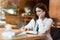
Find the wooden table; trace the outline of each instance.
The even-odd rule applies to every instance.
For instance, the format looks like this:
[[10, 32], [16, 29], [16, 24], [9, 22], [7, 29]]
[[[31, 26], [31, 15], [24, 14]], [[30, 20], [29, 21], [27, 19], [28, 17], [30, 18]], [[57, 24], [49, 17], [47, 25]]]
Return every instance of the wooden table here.
[[[15, 37], [10, 40], [44, 40], [46, 36], [45, 34], [39, 35], [38, 35], [26, 34], [27, 35]], [[3, 32], [4, 28], [0, 28], [0, 40], [3, 40], [3, 36], [2, 38], [1, 34]]]
[[45, 38], [45, 34], [41, 35], [37, 35], [25, 34], [27, 35], [23, 36], [13, 38], [13, 40], [44, 40]]

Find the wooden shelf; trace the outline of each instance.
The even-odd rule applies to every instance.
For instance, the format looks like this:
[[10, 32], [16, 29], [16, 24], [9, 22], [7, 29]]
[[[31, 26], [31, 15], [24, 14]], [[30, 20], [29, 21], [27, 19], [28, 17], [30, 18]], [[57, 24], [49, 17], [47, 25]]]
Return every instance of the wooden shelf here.
[[23, 17], [23, 21], [26, 25], [33, 17], [33, 15], [29, 16], [25, 16]]

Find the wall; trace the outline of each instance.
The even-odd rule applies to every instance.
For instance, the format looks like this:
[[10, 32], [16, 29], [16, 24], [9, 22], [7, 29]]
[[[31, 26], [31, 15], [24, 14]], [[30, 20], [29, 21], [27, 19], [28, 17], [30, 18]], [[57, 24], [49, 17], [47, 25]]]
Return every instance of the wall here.
[[60, 0], [50, 0], [49, 10], [50, 16], [54, 18], [58, 18], [60, 21]]
[[50, 0], [49, 7], [49, 14], [52, 19], [53, 17], [53, 19], [56, 24], [54, 25], [59, 25], [60, 28], [60, 0]]

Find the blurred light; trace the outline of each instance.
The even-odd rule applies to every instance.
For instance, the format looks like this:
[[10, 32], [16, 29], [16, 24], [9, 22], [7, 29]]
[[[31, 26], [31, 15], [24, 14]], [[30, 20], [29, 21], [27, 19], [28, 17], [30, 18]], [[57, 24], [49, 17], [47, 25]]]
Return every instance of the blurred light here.
[[7, 12], [11, 14], [15, 14], [15, 13], [14, 9], [8, 9]]

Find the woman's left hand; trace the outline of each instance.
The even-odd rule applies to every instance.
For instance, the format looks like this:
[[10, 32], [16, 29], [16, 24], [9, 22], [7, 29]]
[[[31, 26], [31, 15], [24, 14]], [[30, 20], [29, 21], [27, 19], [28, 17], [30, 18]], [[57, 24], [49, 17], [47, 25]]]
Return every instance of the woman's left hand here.
[[42, 19], [45, 15], [45, 13], [41, 13], [39, 17], [39, 19]]

